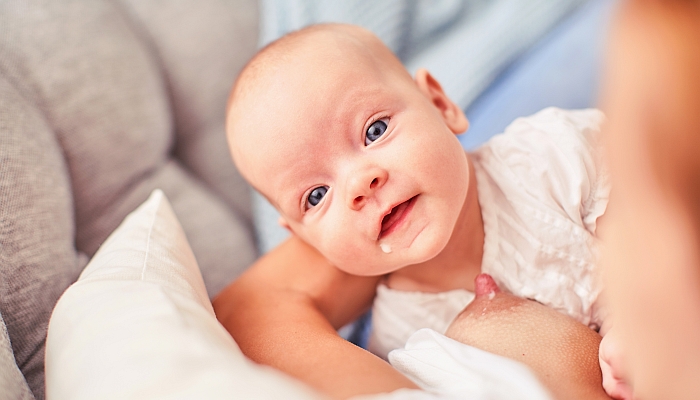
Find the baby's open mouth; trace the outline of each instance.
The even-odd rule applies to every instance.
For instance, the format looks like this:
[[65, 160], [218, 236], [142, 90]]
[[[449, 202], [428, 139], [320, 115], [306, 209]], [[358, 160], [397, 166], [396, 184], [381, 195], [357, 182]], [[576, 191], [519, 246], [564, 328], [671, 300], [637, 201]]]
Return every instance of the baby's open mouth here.
[[399, 204], [391, 209], [391, 211], [383, 217], [381, 225], [381, 229], [378, 240], [386, 236], [398, 228], [400, 224], [405, 218], [404, 218], [408, 213], [412, 207], [417, 197], [417, 195], [404, 202]]

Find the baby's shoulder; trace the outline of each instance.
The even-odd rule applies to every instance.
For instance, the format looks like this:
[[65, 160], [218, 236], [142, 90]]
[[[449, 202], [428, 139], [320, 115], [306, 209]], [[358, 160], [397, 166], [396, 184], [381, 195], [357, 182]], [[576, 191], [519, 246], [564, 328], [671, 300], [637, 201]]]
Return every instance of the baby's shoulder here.
[[[509, 125], [503, 133], [495, 136], [482, 147], [503, 156], [516, 156], [520, 154], [527, 156], [538, 156], [548, 158], [569, 153], [582, 153], [599, 152], [600, 128], [605, 118], [603, 113], [596, 109], [568, 110], [553, 107], [549, 107], [530, 116], [518, 118]], [[505, 162], [508, 158], [502, 158]]]
[[558, 180], [571, 178], [570, 174], [579, 175], [595, 174], [595, 170], [602, 168], [602, 149], [600, 143], [600, 128], [605, 118], [603, 113], [597, 109], [567, 110], [551, 107], [530, 116], [516, 119], [502, 133], [495, 136], [474, 153], [475, 158], [488, 169], [514, 175], [517, 179], [542, 178], [543, 176]]
[[602, 112], [596, 109], [566, 110], [555, 108], [547, 108], [531, 116], [519, 118], [510, 124], [503, 133], [495, 136], [472, 155], [477, 168], [490, 184], [498, 188], [510, 203], [529, 204], [540, 209], [554, 211], [578, 222], [584, 219], [583, 224], [592, 231], [596, 230], [593, 223], [587, 221], [589, 213], [593, 210], [596, 216], [605, 208], [609, 187], [606, 167], [600, 142], [600, 128], [605, 118]]

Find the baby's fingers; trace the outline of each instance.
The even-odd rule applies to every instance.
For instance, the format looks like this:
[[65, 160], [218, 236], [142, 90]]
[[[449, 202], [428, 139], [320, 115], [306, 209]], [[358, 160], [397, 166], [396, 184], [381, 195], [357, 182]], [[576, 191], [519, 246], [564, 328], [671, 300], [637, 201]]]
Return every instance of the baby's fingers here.
[[599, 359], [602, 376], [603, 387], [609, 396], [615, 399], [622, 400], [633, 400], [633, 391], [629, 384], [625, 381], [622, 365], [622, 355], [612, 336], [609, 331], [603, 338], [600, 344], [599, 351]]

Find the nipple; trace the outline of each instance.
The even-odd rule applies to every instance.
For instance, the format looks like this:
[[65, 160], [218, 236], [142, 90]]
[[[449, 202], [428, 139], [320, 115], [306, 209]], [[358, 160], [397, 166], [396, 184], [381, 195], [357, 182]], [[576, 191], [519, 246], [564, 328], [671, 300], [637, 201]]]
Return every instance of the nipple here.
[[380, 247], [383, 252], [388, 254], [392, 252], [391, 246], [389, 244], [385, 243], [380, 243]]
[[496, 293], [500, 292], [499, 288], [491, 276], [487, 274], [483, 273], [478, 275], [475, 279], [475, 293], [476, 297], [487, 296], [490, 301], [495, 297]]

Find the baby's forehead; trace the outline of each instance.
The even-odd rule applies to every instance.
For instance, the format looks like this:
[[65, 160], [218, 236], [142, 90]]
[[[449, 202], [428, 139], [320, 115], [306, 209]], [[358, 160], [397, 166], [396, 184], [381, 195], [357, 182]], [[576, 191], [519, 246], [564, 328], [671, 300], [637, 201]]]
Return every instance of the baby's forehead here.
[[[398, 74], [405, 78], [412, 79], [399, 60], [382, 41], [369, 31], [359, 27], [345, 24], [322, 24], [305, 28], [287, 35], [269, 44], [259, 51], [244, 68], [237, 81], [234, 89], [243, 92], [262, 86], [269, 78], [285, 72], [294, 64], [306, 64], [315, 63], [323, 65], [326, 69], [335, 68], [351, 68], [355, 70], [380, 71], [385, 74]], [[298, 80], [306, 78], [312, 72], [312, 68], [287, 75], [287, 79]]]
[[[386, 71], [383, 71], [371, 57], [364, 55], [353, 57], [335, 47], [330, 49], [319, 50], [317, 46], [305, 46], [297, 53], [272, 52], [270, 56], [263, 56], [248, 67], [239, 79], [232, 93], [227, 118], [228, 134], [235, 136], [249, 132], [264, 125], [274, 131], [293, 130], [300, 124], [308, 124], [309, 120], [320, 116], [338, 122], [346, 114], [353, 114], [356, 100], [367, 102], [371, 94], [380, 91], [389, 91]], [[413, 83], [409, 75], [405, 72], [407, 78], [403, 80]]]

